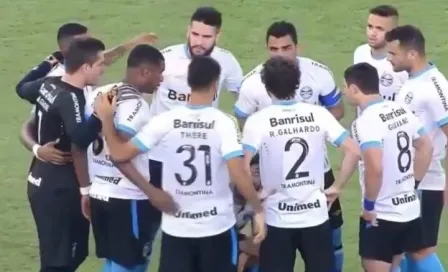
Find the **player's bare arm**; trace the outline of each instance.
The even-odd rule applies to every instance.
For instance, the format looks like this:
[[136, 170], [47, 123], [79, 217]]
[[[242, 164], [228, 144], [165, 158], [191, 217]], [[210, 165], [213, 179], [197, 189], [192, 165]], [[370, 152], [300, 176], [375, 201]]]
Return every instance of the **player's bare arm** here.
[[104, 52], [104, 56], [105, 60], [104, 61], [106, 66], [110, 66], [111, 65], [128, 51], [132, 50], [135, 47], [140, 44], [149, 44], [151, 45], [156, 43], [158, 38], [157, 38], [156, 34], [152, 33], [144, 33], [124, 42], [121, 44], [115, 47]]
[[365, 171], [364, 179], [365, 181], [365, 197], [370, 201], [376, 201], [377, 197], [382, 184], [382, 167], [381, 162], [382, 164], [383, 151], [381, 147], [366, 147], [362, 152], [362, 160], [364, 161]]
[[341, 120], [344, 116], [345, 112], [344, 108], [344, 104], [343, 104], [342, 100], [335, 105], [327, 108], [330, 112], [336, 119], [337, 120]]
[[413, 141], [413, 147], [415, 148], [414, 163], [414, 175], [416, 182], [416, 188], [418, 188], [418, 184], [423, 178], [427, 172], [429, 168], [431, 161], [434, 149], [430, 139], [428, 135], [423, 135]]

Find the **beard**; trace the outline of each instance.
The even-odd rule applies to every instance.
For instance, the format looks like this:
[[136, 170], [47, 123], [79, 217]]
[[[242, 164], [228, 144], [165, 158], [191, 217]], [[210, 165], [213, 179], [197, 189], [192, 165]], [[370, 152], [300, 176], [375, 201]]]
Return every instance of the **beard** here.
[[214, 48], [216, 45], [216, 43], [212, 43], [214, 44], [208, 49], [206, 49], [202, 47], [201, 48], [205, 50], [204, 53], [200, 54], [195, 54], [192, 49], [192, 47], [190, 43], [190, 41], [187, 41], [188, 50], [191, 56], [201, 55], [202, 56], [210, 56], [210, 55], [214, 49]]

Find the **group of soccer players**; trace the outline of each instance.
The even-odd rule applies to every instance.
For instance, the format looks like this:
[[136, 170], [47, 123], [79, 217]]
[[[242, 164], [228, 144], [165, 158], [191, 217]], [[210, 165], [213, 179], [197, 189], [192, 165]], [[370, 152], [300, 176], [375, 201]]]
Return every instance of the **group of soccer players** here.
[[[342, 96], [328, 67], [311, 59], [299, 56], [298, 36], [293, 24], [283, 21], [275, 22], [268, 28], [265, 39], [269, 59], [243, 77], [241, 66], [231, 52], [216, 46], [222, 24], [221, 12], [209, 7], [198, 8], [191, 17], [186, 43], [170, 46], [160, 51], [150, 45], [157, 39], [153, 34], [140, 35], [107, 52], [102, 42], [90, 36], [85, 26], [72, 23], [60, 27], [57, 38], [60, 49], [28, 73], [17, 85], [17, 94], [34, 105], [32, 117], [23, 127], [21, 140], [34, 155], [28, 178], [28, 196], [39, 239], [41, 272], [75, 272], [88, 255], [88, 240], [90, 223], [94, 234], [97, 257], [105, 260], [103, 272], [146, 271], [155, 236], [160, 227], [162, 234], [159, 272], [225, 272], [236, 271], [293, 272], [297, 250], [301, 254], [307, 272], [343, 271], [342, 228], [343, 222], [339, 195], [358, 166], [363, 200], [359, 234], [359, 251], [365, 271], [444, 271], [435, 251], [444, 199], [445, 173], [442, 166], [448, 129], [448, 84], [445, 77], [425, 57], [425, 39], [419, 29], [412, 26], [398, 26], [398, 11], [390, 6], [379, 6], [370, 10], [367, 25], [368, 43], [357, 48], [354, 57], [355, 64], [344, 72], [344, 94], [348, 102], [357, 107], [357, 117], [352, 124], [352, 137], [338, 121], [344, 116]], [[130, 50], [125, 73], [121, 81], [95, 88], [106, 66], [110, 64]], [[340, 148], [344, 155], [339, 173], [335, 180], [327, 154], [326, 141]], [[235, 118], [217, 109], [221, 90], [231, 91], [235, 98]], [[251, 220], [253, 237], [246, 236], [241, 231]], [[144, 94], [153, 94], [150, 105], [144, 98]]]

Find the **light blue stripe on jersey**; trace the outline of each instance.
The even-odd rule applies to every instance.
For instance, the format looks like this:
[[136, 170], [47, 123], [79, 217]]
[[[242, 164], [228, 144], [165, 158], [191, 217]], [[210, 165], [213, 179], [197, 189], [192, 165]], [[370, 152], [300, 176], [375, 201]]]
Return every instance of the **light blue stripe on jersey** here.
[[436, 67], [433, 63], [429, 62], [427, 66], [422, 70], [418, 72], [414, 73], [410, 73], [409, 75], [409, 79], [413, 79], [418, 77], [430, 70]]
[[132, 143], [138, 148], [141, 153], [144, 153], [149, 151], [151, 149], [147, 147], [136, 137], [133, 137], [131, 140]]
[[344, 131], [333, 143], [334, 145], [338, 147], [349, 137], [349, 133], [348, 131]]
[[342, 96], [341, 92], [340, 91], [337, 86], [336, 86], [334, 90], [330, 93], [327, 95], [323, 96], [319, 96], [319, 100], [320, 104], [328, 108], [330, 108], [338, 105], [341, 100]]
[[377, 141], [368, 141], [370, 142], [365, 142], [360, 145], [361, 151], [364, 151], [369, 148], [382, 148], [381, 142]]
[[241, 150], [236, 150], [238, 151], [234, 151], [227, 154], [223, 156], [223, 159], [226, 160], [226, 161], [231, 159], [237, 157], [243, 156], [243, 151]]
[[427, 133], [426, 132], [424, 128], [422, 127], [417, 131], [418, 135], [423, 136]]
[[137, 200], [131, 200], [131, 210], [132, 226], [133, 234], [136, 239], [139, 239], [139, 230], [138, 217], [137, 204]]
[[441, 127], [447, 124], [448, 122], [448, 117], [446, 117], [436, 122], [436, 125], [439, 127]]
[[138, 132], [133, 129], [133, 128], [120, 124], [116, 124], [115, 126], [117, 130], [121, 131], [131, 136], [133, 136]]
[[237, 266], [238, 262], [238, 242], [236, 230], [233, 226], [230, 231], [231, 233], [231, 243], [232, 247], [231, 258], [232, 264], [235, 266]]
[[235, 116], [239, 118], [246, 118], [250, 115], [245, 113], [235, 106], [234, 109]]
[[243, 144], [243, 148], [244, 150], [254, 154], [258, 151], [257, 150], [256, 148], [252, 146], [247, 144]]

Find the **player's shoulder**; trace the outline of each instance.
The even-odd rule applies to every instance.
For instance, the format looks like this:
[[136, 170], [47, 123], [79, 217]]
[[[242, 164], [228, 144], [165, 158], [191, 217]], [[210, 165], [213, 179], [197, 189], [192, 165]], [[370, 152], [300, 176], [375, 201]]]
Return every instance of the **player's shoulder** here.
[[215, 46], [212, 53], [212, 57], [219, 57], [225, 59], [235, 59], [235, 57], [233, 53], [229, 50], [225, 49], [221, 47]]
[[238, 61], [232, 52], [226, 49], [216, 46], [211, 54], [211, 57], [218, 61], [223, 68], [224, 69], [230, 70], [231, 69], [235, 69], [236, 64], [238, 66], [240, 65]]
[[354, 51], [354, 55], [355, 57], [364, 55], [369, 54], [370, 54], [370, 46], [366, 43], [364, 44], [362, 44], [356, 47]]
[[248, 85], [249, 84], [260, 84], [262, 83], [261, 78], [261, 72], [263, 68], [263, 64], [259, 64], [244, 76], [242, 83], [242, 85], [244, 84]]
[[332, 75], [333, 74], [330, 68], [326, 65], [325, 65], [318, 61], [314, 60], [310, 58], [302, 57], [298, 57], [299, 62], [299, 66], [302, 73], [306, 73], [323, 75], [328, 74]]
[[174, 57], [180, 55], [178, 54], [182, 54], [185, 55], [186, 45], [184, 44], [175, 44], [166, 47], [159, 51], [164, 55], [165, 58], [170, 57]]

